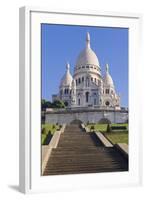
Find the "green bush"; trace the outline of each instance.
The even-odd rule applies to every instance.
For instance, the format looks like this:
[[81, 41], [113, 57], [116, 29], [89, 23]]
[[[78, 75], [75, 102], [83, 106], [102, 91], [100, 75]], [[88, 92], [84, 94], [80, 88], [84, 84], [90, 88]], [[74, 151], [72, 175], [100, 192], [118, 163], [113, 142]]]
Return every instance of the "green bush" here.
[[62, 127], [62, 125], [59, 125], [60, 130]]
[[92, 125], [90, 129], [92, 131], [94, 131], [95, 127]]
[[54, 125], [51, 127], [54, 129], [57, 127]]
[[110, 133], [111, 132], [111, 128], [109, 123], [107, 126], [107, 132]]
[[47, 131], [45, 127], [43, 127], [42, 130], [42, 134], [45, 134], [43, 135], [47, 134]]

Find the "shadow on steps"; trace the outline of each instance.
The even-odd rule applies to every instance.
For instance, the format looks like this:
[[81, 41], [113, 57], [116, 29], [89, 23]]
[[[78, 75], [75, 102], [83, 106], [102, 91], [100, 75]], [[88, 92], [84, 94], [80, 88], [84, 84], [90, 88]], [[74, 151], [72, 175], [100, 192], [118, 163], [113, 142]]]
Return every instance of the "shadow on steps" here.
[[44, 139], [44, 144], [42, 145], [48, 145], [49, 144], [51, 140], [53, 135], [52, 136], [51, 132], [48, 132], [48, 134], [45, 140]]

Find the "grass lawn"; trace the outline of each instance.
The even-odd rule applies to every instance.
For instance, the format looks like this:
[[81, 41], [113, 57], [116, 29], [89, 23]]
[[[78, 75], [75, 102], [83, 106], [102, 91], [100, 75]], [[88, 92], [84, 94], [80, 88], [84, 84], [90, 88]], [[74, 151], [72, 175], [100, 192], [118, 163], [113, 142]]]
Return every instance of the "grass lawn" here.
[[[90, 130], [92, 126], [94, 126], [94, 130], [97, 131], [106, 132], [107, 130], [107, 124], [90, 124], [86, 126], [89, 127]], [[126, 126], [128, 129], [128, 124], [124, 123], [125, 124], [110, 124], [110, 126]]]
[[46, 134], [42, 134], [41, 137], [41, 144], [43, 145], [45, 140], [47, 136]]
[[94, 130], [104, 132], [106, 132], [107, 128], [107, 124], [91, 124], [87, 125], [87, 126], [90, 130], [92, 126], [94, 126]]
[[[108, 133], [106, 132], [107, 130], [107, 124], [88, 124], [87, 126], [90, 130], [93, 125], [94, 127], [94, 131], [99, 131], [105, 134], [105, 135], [113, 144], [120, 143], [127, 143], [128, 145], [128, 133], [129, 132], [124, 130], [122, 131], [115, 131], [117, 130], [110, 132], [112, 133]], [[126, 126], [127, 128], [127, 130], [128, 130], [128, 124], [124, 123], [126, 124], [110, 124], [110, 126]]]
[[47, 138], [49, 131], [51, 135], [53, 135], [55, 131], [59, 128], [59, 125], [49, 124], [42, 124], [42, 130], [45, 129], [43, 134], [41, 134], [41, 144], [44, 144], [44, 141], [46, 140], [46, 136]]
[[112, 133], [114, 132], [110, 133], [105, 133], [105, 135], [113, 144], [120, 143], [124, 143], [128, 144], [128, 132], [127, 131], [123, 131], [121, 132], [116, 132]]
[[122, 123], [124, 124], [111, 124], [111, 126], [124, 126], [128, 128], [128, 124], [126, 123]]

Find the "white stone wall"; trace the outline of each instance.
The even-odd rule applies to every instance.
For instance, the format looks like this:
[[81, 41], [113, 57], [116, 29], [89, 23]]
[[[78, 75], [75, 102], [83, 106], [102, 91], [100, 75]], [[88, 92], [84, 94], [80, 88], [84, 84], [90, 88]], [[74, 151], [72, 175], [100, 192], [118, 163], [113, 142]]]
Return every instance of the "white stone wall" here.
[[90, 111], [74, 112], [68, 111], [70, 112], [50, 113], [46, 113], [46, 123], [50, 123], [57, 124], [55, 123], [62, 124], [68, 124], [72, 122], [72, 121], [76, 119], [80, 120], [84, 123], [90, 122], [91, 123], [97, 123], [102, 119], [104, 118], [110, 120], [112, 124], [113, 123], [125, 123], [125, 122], [128, 118], [128, 114], [125, 110], [125, 112], [117, 111]]

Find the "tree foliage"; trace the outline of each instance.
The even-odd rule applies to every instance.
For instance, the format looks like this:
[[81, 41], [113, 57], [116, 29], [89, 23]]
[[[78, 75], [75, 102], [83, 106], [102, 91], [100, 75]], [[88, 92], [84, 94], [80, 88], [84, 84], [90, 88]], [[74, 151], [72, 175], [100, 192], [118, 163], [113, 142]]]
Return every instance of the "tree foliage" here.
[[63, 101], [59, 100], [57, 100], [52, 103], [52, 108], [65, 108], [66, 107]]
[[68, 102], [66, 101], [65, 100], [64, 104], [67, 108], [68, 105]]
[[41, 106], [43, 112], [44, 110], [45, 112], [46, 108], [51, 108], [52, 104], [50, 101], [47, 101], [44, 99], [41, 100]]
[[48, 108], [64, 108], [68, 105], [65, 105], [65, 103], [63, 101], [59, 100], [54, 101], [53, 103], [44, 99], [42, 99], [41, 104], [42, 111], [44, 111]]

